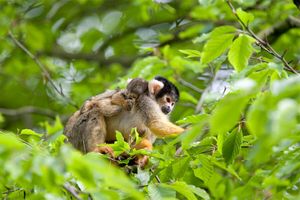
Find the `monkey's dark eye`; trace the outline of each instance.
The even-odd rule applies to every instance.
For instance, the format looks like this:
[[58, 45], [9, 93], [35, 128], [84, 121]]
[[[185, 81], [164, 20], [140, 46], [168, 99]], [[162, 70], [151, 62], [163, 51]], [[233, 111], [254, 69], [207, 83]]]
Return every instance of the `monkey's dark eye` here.
[[168, 97], [166, 97], [167, 104], [168, 103], [172, 102], [170, 101], [172, 100]]
[[173, 102], [171, 104], [173, 107], [175, 103]]

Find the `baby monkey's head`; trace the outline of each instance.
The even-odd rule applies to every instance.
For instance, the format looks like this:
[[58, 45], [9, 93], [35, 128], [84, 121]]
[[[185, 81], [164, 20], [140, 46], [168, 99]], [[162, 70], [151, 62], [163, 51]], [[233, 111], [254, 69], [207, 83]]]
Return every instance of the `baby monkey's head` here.
[[140, 95], [144, 94], [148, 95], [154, 100], [158, 103], [161, 109], [164, 114], [169, 114], [173, 109], [175, 104], [179, 99], [179, 92], [176, 86], [165, 78], [160, 76], [156, 76], [154, 79], [148, 82], [146, 80], [139, 78], [132, 79], [128, 84], [127, 86], [127, 90], [129, 94], [129, 96], [134, 98], [139, 96]]

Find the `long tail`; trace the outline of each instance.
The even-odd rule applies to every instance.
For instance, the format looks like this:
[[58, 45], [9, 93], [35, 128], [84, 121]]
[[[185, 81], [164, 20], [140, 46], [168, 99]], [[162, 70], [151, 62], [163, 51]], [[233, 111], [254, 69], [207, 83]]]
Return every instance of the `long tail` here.
[[170, 122], [166, 121], [155, 121], [157, 120], [150, 122], [148, 126], [152, 133], [156, 135], [157, 137], [161, 137], [172, 136], [177, 135], [183, 132], [184, 130], [184, 129]]

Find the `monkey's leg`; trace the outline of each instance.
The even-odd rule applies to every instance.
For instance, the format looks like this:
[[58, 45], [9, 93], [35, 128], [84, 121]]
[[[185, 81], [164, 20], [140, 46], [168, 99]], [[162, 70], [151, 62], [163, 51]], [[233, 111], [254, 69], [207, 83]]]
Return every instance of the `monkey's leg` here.
[[111, 101], [111, 98], [106, 98], [108, 99], [102, 99], [98, 100], [94, 99], [87, 101], [81, 109], [81, 114], [83, 114], [89, 111], [96, 109], [98, 109], [103, 116], [109, 117], [113, 116], [121, 112], [122, 110], [122, 106], [120, 105], [113, 105]]
[[[146, 138], [143, 138], [140, 142], [132, 147], [138, 150], [139, 149], [145, 149], [152, 150], [153, 147], [151, 141]], [[147, 164], [148, 163], [149, 157], [145, 155], [137, 155], [136, 160], [135, 158], [135, 163], [142, 168], [144, 168]]]
[[112, 104], [112, 100], [110, 99], [105, 99], [97, 102], [97, 107], [100, 111], [103, 116], [107, 117], [111, 117], [116, 115], [122, 111], [123, 105], [117, 104], [119, 105], [116, 105]]
[[[134, 101], [136, 101], [132, 98], [129, 98], [129, 93], [128, 95], [125, 91], [121, 91], [113, 95], [111, 99], [111, 103], [112, 105], [116, 105], [120, 106], [124, 109], [128, 110], [129, 111], [131, 110], [134, 104]], [[130, 96], [132, 97], [132, 95]]]
[[84, 153], [93, 152], [91, 151], [101, 152], [98, 148], [98, 144], [102, 144], [105, 143], [106, 131], [106, 125], [104, 117], [101, 110], [99, 109], [94, 109], [82, 114], [77, 121], [74, 126], [72, 130], [73, 137], [72, 138], [71, 142], [73, 145]]

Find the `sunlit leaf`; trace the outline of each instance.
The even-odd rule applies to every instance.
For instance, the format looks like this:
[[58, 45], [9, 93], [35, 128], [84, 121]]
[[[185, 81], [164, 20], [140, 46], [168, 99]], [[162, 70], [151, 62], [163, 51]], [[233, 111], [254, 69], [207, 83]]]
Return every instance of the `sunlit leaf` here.
[[249, 23], [250, 23], [254, 20], [254, 16], [250, 13], [244, 11], [240, 8], [239, 7], [236, 11], [236, 12], [238, 16], [245, 25], [249, 25]]
[[240, 71], [246, 67], [248, 63], [248, 61], [253, 51], [252, 44], [255, 40], [252, 38], [246, 35], [241, 35], [236, 39], [235, 39], [229, 51], [228, 55], [228, 59], [229, 61], [237, 71]]
[[230, 93], [227, 95], [222, 99], [218, 103], [211, 117], [210, 123], [211, 125], [211, 129], [212, 133], [224, 133], [228, 131], [232, 128], [237, 124], [242, 112], [246, 105], [250, 97], [249, 95], [244, 94], [240, 92], [235, 92], [237, 93]]
[[201, 62], [204, 64], [209, 62], [220, 56], [232, 43], [233, 39], [234, 38], [236, 29], [234, 27], [230, 26], [220, 26], [222, 27], [215, 28], [210, 34], [209, 39], [205, 45], [202, 54]]

